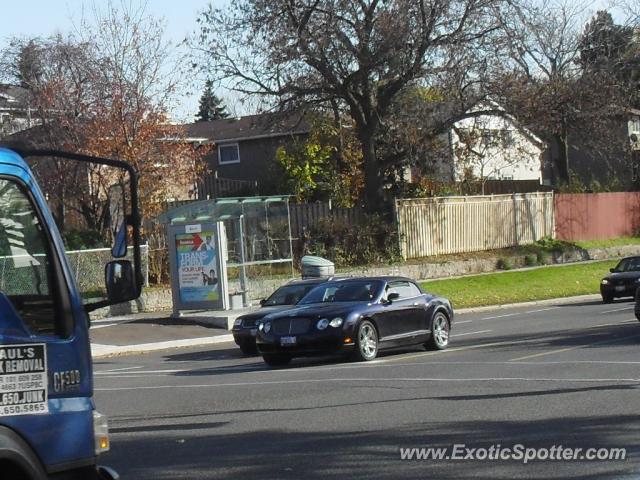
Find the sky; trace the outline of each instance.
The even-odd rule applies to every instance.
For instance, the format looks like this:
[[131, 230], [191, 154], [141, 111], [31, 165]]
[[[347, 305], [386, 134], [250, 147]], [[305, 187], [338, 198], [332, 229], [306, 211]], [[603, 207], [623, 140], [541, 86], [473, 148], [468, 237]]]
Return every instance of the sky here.
[[[64, 33], [74, 30], [74, 25], [79, 24], [83, 9], [89, 13], [94, 5], [100, 6], [107, 3], [105, 0], [0, 0], [1, 6], [0, 45], [4, 44], [8, 38], [19, 37], [48, 36], [59, 32]], [[219, 6], [227, 2], [225, 0], [147, 0], [147, 12], [158, 18], [164, 18], [166, 25], [166, 39], [177, 44], [197, 28], [196, 20], [198, 13], [206, 8], [209, 3]], [[190, 121], [196, 113], [201, 90], [194, 91], [199, 87], [195, 86], [184, 91], [181, 96], [180, 106], [172, 113], [176, 120]], [[113, 0], [114, 5], [119, 5], [121, 0]], [[134, 6], [139, 2], [133, 1]], [[224, 91], [220, 96], [224, 97]]]
[[[0, 0], [1, 6], [0, 47], [11, 37], [27, 37], [40, 36], [45, 37], [58, 32], [63, 33], [71, 31], [78, 25], [84, 9], [88, 15], [94, 5], [101, 6], [106, 5], [107, 0]], [[230, 0], [146, 0], [147, 11], [155, 17], [164, 19], [166, 26], [166, 39], [177, 44], [197, 28], [196, 20], [199, 13], [211, 3], [218, 7], [227, 4]], [[180, 95], [177, 107], [171, 113], [173, 120], [184, 122], [192, 121], [198, 109], [198, 100], [203, 89], [204, 78], [194, 78], [190, 87], [186, 87]], [[223, 99], [233, 114], [249, 114], [238, 101], [234, 94], [220, 89], [216, 94]], [[611, 0], [592, 0], [589, 10], [594, 11], [599, 8], [606, 8]], [[111, 0], [117, 7], [120, 3], [137, 5], [145, 0]], [[189, 70], [188, 75], [193, 76], [193, 72]]]

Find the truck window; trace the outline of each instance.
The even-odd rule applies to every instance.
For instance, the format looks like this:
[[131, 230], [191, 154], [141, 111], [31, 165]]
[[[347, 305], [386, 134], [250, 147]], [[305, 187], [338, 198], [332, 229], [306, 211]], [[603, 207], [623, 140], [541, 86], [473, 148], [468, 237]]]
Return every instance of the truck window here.
[[35, 334], [44, 335], [56, 335], [56, 316], [58, 309], [56, 303], [56, 291], [53, 273], [54, 264], [48, 239], [37, 212], [26, 193], [17, 183], [7, 179], [0, 178], [0, 289], [9, 299], [27, 327]]

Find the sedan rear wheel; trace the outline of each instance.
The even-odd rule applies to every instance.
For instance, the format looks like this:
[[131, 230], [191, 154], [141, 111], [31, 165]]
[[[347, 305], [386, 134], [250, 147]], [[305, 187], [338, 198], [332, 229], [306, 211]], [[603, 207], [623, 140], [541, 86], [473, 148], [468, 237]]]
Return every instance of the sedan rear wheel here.
[[364, 361], [369, 361], [376, 358], [378, 351], [378, 335], [374, 325], [369, 321], [365, 320], [360, 325], [358, 329], [357, 336], [356, 348], [354, 355], [357, 360]]
[[432, 323], [431, 336], [426, 346], [428, 349], [443, 350], [448, 347], [450, 334], [450, 325], [449, 320], [445, 314], [441, 312], [437, 312], [434, 317]]

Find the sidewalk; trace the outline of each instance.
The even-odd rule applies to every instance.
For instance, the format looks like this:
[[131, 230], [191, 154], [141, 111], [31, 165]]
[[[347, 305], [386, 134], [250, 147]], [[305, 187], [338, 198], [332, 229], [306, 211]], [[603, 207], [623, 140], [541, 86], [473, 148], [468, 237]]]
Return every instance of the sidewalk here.
[[207, 312], [202, 312], [179, 318], [171, 318], [171, 312], [157, 312], [136, 314], [97, 320], [91, 323], [90, 334], [92, 353], [93, 358], [101, 358], [110, 356], [148, 352], [173, 348], [206, 345], [228, 342], [233, 342], [233, 337], [227, 329], [214, 326], [207, 322]]
[[[213, 312], [194, 312], [178, 319], [171, 318], [171, 312], [134, 314], [95, 321], [91, 324], [90, 334], [93, 358], [102, 358], [117, 355], [123, 355], [148, 352], [183, 347], [211, 345], [221, 343], [233, 343], [233, 337], [227, 329], [210, 325]], [[455, 310], [456, 315], [530, 306], [574, 303], [599, 300], [600, 294], [542, 300], [517, 304], [488, 306]], [[234, 318], [249, 310], [239, 310], [229, 314], [230, 324]]]

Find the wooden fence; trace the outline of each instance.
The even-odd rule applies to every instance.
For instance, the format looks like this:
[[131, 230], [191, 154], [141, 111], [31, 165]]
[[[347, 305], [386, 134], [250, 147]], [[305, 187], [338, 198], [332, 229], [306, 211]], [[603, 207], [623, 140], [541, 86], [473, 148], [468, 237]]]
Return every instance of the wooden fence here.
[[313, 203], [298, 204], [290, 203], [291, 234], [294, 239], [300, 238], [304, 228], [308, 228], [322, 219], [329, 218], [335, 221], [342, 221], [356, 225], [363, 217], [364, 213], [362, 209], [358, 208], [332, 208], [329, 202], [317, 202]]
[[402, 256], [407, 259], [436, 255], [504, 248], [522, 244], [530, 244], [545, 236], [554, 236], [554, 216], [553, 193], [529, 193], [525, 194], [455, 197], [444, 197], [395, 201]]
[[557, 194], [554, 199], [555, 209], [556, 237], [560, 239], [569, 241], [603, 239], [637, 235], [640, 230], [640, 192], [613, 192], [611, 193], [583, 194]]
[[257, 182], [253, 181], [239, 180], [222, 178], [212, 175], [206, 175], [203, 180], [198, 183], [198, 199], [200, 200], [234, 196], [252, 196], [257, 194]]
[[[538, 180], [486, 180], [484, 186], [484, 194], [489, 195], [536, 192], [547, 191], [551, 191], [552, 187], [543, 185], [542, 186]], [[479, 182], [475, 182], [475, 193], [480, 196], [482, 189], [482, 184]]]

